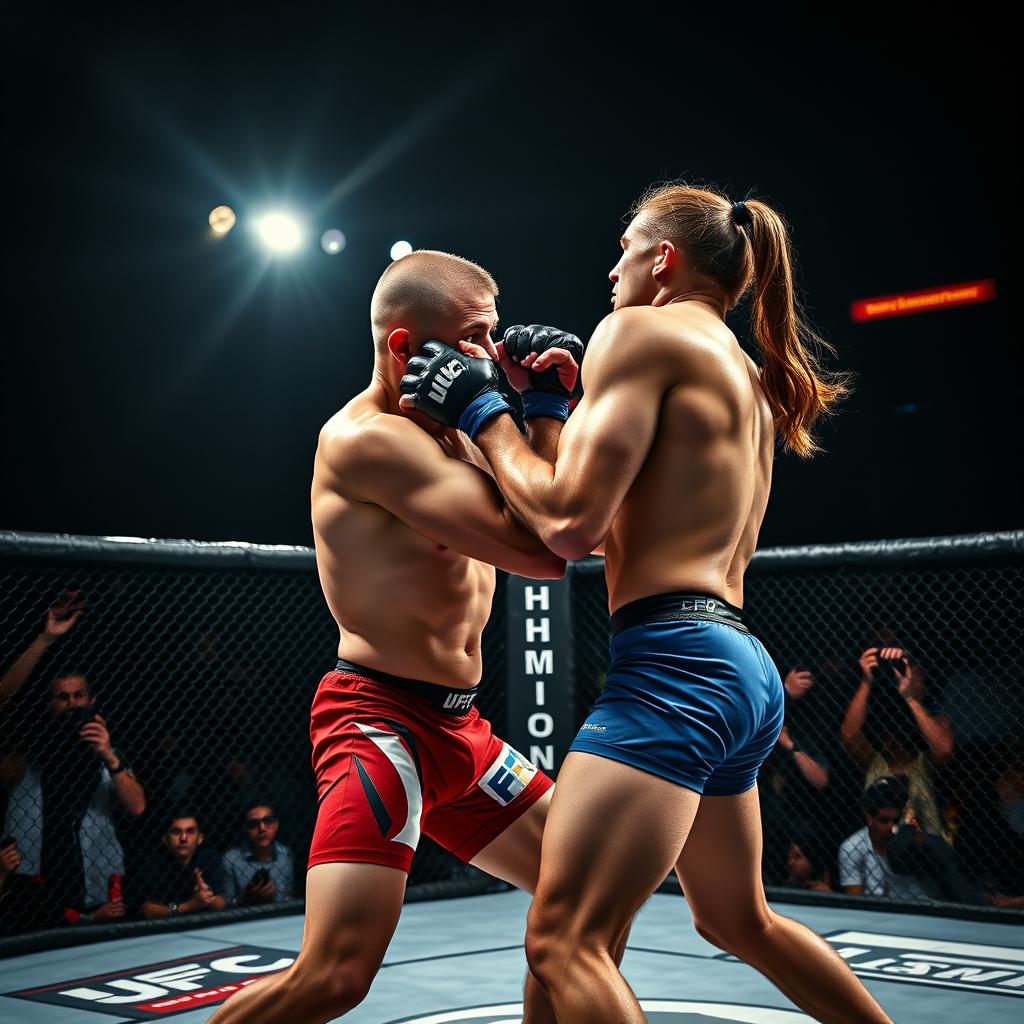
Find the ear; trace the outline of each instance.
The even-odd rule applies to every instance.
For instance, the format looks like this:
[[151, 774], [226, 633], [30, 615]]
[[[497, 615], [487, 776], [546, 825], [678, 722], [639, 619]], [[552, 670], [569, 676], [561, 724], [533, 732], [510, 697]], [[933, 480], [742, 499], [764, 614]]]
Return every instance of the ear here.
[[203, 833], [199, 832], [197, 835], [197, 846], [204, 844], [205, 837]]
[[663, 240], [659, 245], [658, 250], [653, 269], [653, 274], [656, 278], [673, 270], [676, 266], [679, 258], [679, 254], [676, 246], [671, 242], [667, 240]]
[[411, 336], [409, 331], [403, 328], [395, 328], [387, 338], [387, 346], [392, 356], [403, 368], [411, 357], [410, 344]]

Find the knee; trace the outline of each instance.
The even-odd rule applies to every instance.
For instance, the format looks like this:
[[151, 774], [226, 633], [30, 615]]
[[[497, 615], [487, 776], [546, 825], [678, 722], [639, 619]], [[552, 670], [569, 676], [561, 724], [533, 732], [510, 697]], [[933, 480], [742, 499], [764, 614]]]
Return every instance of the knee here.
[[553, 916], [538, 906], [535, 902], [528, 915], [525, 945], [526, 958], [531, 972], [537, 980], [545, 984], [548, 976], [558, 970], [554, 965], [558, 958], [559, 948], [559, 940]]
[[742, 915], [720, 918], [706, 917], [694, 911], [694, 926], [699, 935], [713, 945], [725, 951], [743, 958], [744, 952], [762, 945], [772, 926], [772, 911], [764, 910]]
[[603, 933], [588, 927], [582, 922], [574, 921], [570, 915], [535, 904], [528, 917], [525, 950], [531, 973], [545, 989], [557, 988], [572, 978], [599, 969], [599, 965], [612, 959], [611, 943]]
[[333, 1018], [351, 1010], [365, 999], [373, 980], [374, 972], [355, 962], [348, 962], [315, 969], [304, 969], [296, 971], [293, 981], [297, 997], [296, 1004], [302, 1003], [316, 1010], [318, 1015]]

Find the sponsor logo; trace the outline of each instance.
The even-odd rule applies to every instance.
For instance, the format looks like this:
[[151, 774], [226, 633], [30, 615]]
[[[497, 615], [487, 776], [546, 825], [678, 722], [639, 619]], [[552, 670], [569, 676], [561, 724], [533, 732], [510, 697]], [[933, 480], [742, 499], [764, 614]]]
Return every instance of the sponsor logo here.
[[504, 743], [502, 752], [478, 781], [478, 786], [486, 793], [502, 805], [507, 805], [524, 790], [538, 769], [507, 743]]
[[602, 732], [607, 730], [606, 726], [586, 722], [581, 727], [581, 731], [587, 730], [588, 731], [595, 731]]
[[476, 697], [476, 693], [459, 693], [451, 692], [446, 698], [443, 705], [444, 709], [449, 710], [463, 709], [467, 710], [472, 707]]
[[281, 971], [294, 961], [296, 953], [273, 948], [252, 946], [235, 946], [201, 954], [84, 978], [79, 978], [37, 988], [4, 993], [4, 995], [29, 1001], [109, 1014], [124, 1020], [152, 1020], [219, 1003], [261, 977]]
[[456, 359], [452, 359], [446, 366], [440, 368], [432, 381], [429, 396], [440, 404], [444, 403], [451, 385], [454, 381], [465, 369], [462, 363]]
[[[649, 1024], [806, 1024], [812, 1019], [798, 1011], [751, 1005], [713, 1002], [654, 999], [645, 999], [640, 1001]], [[523, 1003], [508, 1003], [451, 1010], [389, 1022], [389, 1024], [450, 1024], [454, 1022], [472, 1021], [478, 1024], [522, 1024]]]
[[959, 942], [855, 931], [843, 931], [822, 936], [833, 945], [855, 973], [862, 977], [920, 985], [1020, 997], [1024, 996], [1024, 948]]

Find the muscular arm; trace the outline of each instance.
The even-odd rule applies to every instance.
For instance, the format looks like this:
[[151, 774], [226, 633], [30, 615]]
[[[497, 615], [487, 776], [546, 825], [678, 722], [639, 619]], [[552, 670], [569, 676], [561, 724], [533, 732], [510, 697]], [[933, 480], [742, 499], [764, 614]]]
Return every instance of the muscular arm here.
[[552, 466], [556, 462], [559, 440], [564, 424], [559, 420], [546, 417], [535, 417], [526, 421], [527, 435], [527, 442], [534, 453]]
[[512, 573], [535, 578], [561, 578], [566, 564], [517, 520], [500, 495], [494, 481], [486, 473], [464, 461], [447, 456], [432, 437], [409, 420], [395, 416], [380, 415], [354, 433], [328, 435], [321, 438], [320, 452], [346, 498], [378, 504], [423, 536], [459, 552]]
[[532, 451], [508, 416], [497, 416], [480, 431], [476, 441], [492, 467], [500, 489], [518, 517], [532, 529], [550, 549], [567, 558], [580, 558], [590, 553], [604, 540], [622, 501], [643, 464], [655, 434], [661, 400], [670, 385], [670, 373], [656, 346], [645, 347], [642, 359], [637, 356], [636, 338], [644, 330], [646, 313], [633, 309], [616, 312], [601, 322], [588, 347], [588, 359], [584, 365], [585, 395], [559, 436], [556, 461], [553, 465]]

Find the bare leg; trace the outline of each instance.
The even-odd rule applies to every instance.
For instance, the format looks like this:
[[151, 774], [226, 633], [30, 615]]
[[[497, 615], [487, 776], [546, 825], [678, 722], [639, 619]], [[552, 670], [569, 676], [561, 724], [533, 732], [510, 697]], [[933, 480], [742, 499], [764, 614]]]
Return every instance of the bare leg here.
[[398, 922], [403, 902], [407, 876], [403, 871], [371, 864], [332, 863], [314, 866], [307, 874], [305, 926], [301, 950], [295, 964], [280, 974], [266, 978], [231, 997], [209, 1020], [207, 1024], [322, 1024], [347, 1012], [362, 1001], [377, 973]]
[[737, 797], [703, 797], [676, 871], [692, 910], [696, 928], [704, 938], [757, 968], [799, 1007], [824, 1024], [892, 1024], [886, 1014], [834, 949], [804, 925], [775, 913], [767, 905], [761, 875], [762, 835], [756, 788]]
[[[548, 790], [530, 809], [479, 853], [471, 863], [475, 866], [531, 894], [535, 892], [540, 868], [541, 842], [551, 800], [554, 790]], [[524, 1007], [523, 1024], [558, 1024], [549, 1000], [532, 974], [527, 973], [524, 989]]]
[[670, 872], [682, 849], [700, 799], [695, 792], [623, 764], [581, 752], [570, 753], [561, 770], [544, 837], [540, 879], [528, 922], [527, 955], [532, 971], [552, 1000], [559, 1024], [641, 1024], [646, 1020], [638, 1002], [617, 967], [613, 952], [621, 953], [627, 928], [638, 909]]
[[[540, 868], [542, 836], [554, 790], [549, 790], [535, 805], [473, 859], [473, 865], [531, 894], [535, 892]], [[557, 1024], [553, 1009], [547, 995], [532, 974], [528, 972], [524, 989], [524, 1009], [523, 1024]], [[631, 922], [626, 925], [613, 950], [613, 959], [617, 965], [622, 962]]]

